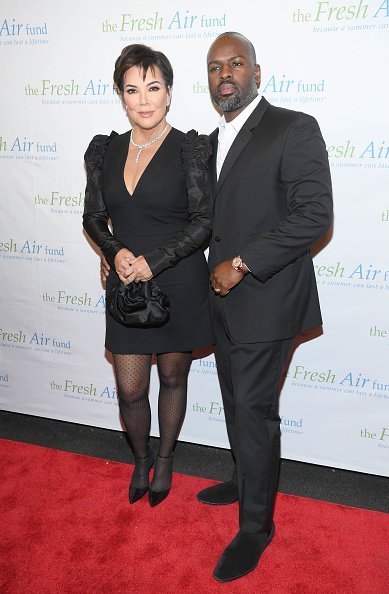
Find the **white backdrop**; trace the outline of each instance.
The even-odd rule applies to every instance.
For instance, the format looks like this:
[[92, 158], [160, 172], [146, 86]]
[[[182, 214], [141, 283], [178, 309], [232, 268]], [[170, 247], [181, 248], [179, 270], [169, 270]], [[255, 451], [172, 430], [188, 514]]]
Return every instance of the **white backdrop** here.
[[[93, 134], [125, 131], [129, 126], [112, 86], [113, 63], [125, 45], [139, 41], [166, 52], [175, 70], [174, 96], [169, 120], [175, 127], [210, 132], [219, 120], [208, 97], [205, 56], [212, 39], [225, 30], [239, 30], [254, 42], [262, 69], [261, 91], [271, 103], [307, 112], [318, 118], [328, 147], [334, 184], [335, 220], [333, 237], [314, 259], [325, 324], [323, 336], [300, 345], [293, 356], [281, 397], [282, 457], [379, 474], [388, 474], [389, 441], [388, 308], [389, 284], [388, 234], [389, 230], [387, 80], [389, 1], [373, 0], [342, 4], [309, 0], [276, 2], [226, 1], [218, 3], [199, 1], [153, 3], [93, 0], [60, 2], [56, 0], [25, 1], [2, 0], [0, 9], [1, 93], [2, 111], [0, 137], [1, 203], [0, 255], [2, 278], [0, 321], [0, 405], [3, 409], [115, 429], [121, 429], [111, 364], [104, 350], [104, 294], [99, 281], [99, 259], [83, 235], [81, 222], [85, 182], [82, 156]], [[190, 376], [188, 412], [180, 438], [187, 441], [228, 447], [214, 360], [212, 355], [194, 360]], [[150, 398], [155, 411], [157, 383], [154, 369]], [[159, 432], [155, 422], [151, 432]]]

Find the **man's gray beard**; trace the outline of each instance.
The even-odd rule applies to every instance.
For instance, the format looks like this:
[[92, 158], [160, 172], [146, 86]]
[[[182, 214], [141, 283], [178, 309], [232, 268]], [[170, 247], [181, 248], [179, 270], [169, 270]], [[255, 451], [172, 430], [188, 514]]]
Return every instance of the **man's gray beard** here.
[[256, 98], [258, 94], [257, 89], [254, 90], [242, 100], [238, 92], [234, 97], [223, 99], [216, 97], [215, 102], [220, 108], [224, 113], [234, 112], [247, 106], [252, 100]]

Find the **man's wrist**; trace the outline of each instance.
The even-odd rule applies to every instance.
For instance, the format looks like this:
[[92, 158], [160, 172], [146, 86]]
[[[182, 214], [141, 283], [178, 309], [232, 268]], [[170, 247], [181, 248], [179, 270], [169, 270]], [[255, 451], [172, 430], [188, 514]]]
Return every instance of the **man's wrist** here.
[[250, 270], [248, 268], [240, 256], [236, 256], [238, 257], [233, 258], [231, 264], [234, 269], [244, 275]]

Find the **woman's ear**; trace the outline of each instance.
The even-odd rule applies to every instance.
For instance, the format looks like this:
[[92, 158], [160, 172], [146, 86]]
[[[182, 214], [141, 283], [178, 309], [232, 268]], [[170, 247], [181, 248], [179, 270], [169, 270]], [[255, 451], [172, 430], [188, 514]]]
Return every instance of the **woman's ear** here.
[[171, 86], [167, 86], [167, 107], [169, 107], [171, 103], [172, 93], [172, 88]]

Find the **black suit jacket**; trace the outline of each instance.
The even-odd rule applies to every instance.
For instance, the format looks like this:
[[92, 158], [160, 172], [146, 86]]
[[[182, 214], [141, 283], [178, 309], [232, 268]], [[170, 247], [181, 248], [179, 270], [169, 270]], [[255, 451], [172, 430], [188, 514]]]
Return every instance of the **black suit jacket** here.
[[[332, 191], [327, 152], [318, 124], [314, 118], [306, 114], [272, 106], [263, 98], [239, 132], [225, 160], [218, 182], [216, 178], [217, 129], [209, 136], [214, 149], [210, 165], [211, 184], [213, 189], [213, 232], [210, 245], [209, 260], [210, 269], [225, 260], [240, 255], [251, 271], [223, 300], [227, 323], [232, 336], [237, 342], [255, 342], [279, 340], [295, 336], [301, 331], [322, 324], [310, 247], [328, 228], [332, 221]], [[213, 294], [212, 299], [221, 299]]]

